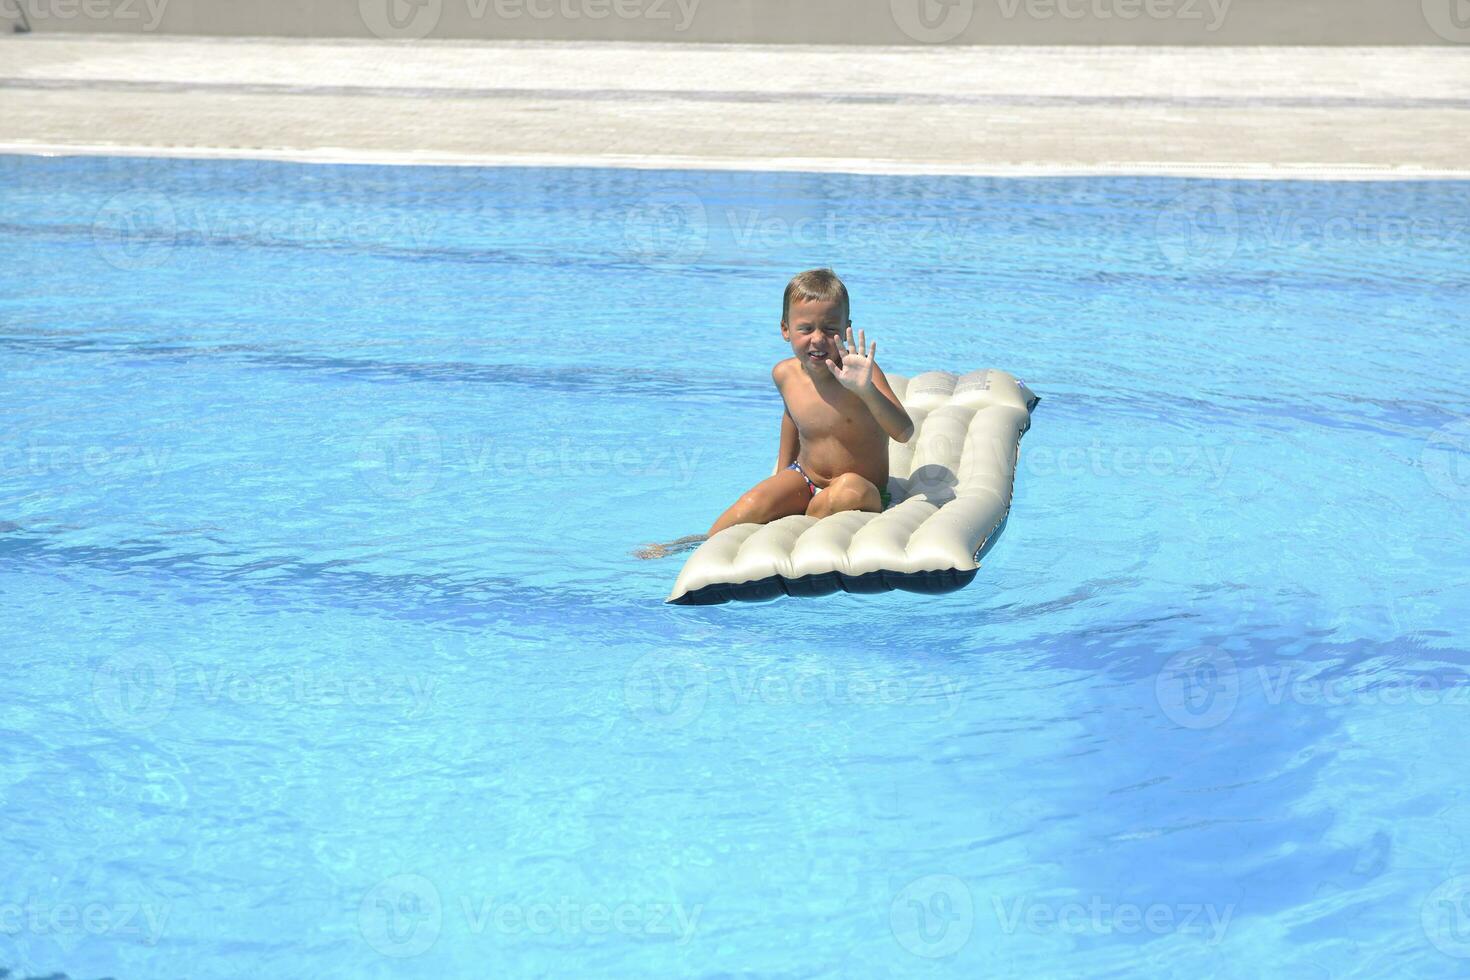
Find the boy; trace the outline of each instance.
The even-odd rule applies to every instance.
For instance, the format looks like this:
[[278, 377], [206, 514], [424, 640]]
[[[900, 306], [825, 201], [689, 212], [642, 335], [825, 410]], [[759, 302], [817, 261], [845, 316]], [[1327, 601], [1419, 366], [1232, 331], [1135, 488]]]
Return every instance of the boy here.
[[[863, 331], [853, 343], [847, 288], [830, 268], [798, 273], [786, 287], [780, 328], [794, 355], [776, 364], [771, 377], [785, 402], [777, 462], [773, 475], [750, 489], [713, 523], [707, 537], [738, 523], [767, 523], [797, 513], [819, 518], [847, 510], [879, 512], [888, 504], [888, 439], [905, 442], [912, 437], [914, 426], [875, 361], [876, 344], [868, 345]], [[656, 557], [692, 546], [704, 537], [693, 536], [640, 552], [640, 557]]]

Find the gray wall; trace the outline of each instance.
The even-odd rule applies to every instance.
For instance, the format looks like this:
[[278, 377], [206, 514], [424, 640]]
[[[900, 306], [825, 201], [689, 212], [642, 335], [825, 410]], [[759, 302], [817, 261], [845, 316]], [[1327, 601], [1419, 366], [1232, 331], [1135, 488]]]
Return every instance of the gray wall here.
[[352, 38], [522, 39], [883, 44], [1129, 44], [1231, 45], [1286, 44], [1470, 44], [1470, 0], [0, 0], [0, 20], [15, 20], [18, 7], [38, 33], [55, 31]]

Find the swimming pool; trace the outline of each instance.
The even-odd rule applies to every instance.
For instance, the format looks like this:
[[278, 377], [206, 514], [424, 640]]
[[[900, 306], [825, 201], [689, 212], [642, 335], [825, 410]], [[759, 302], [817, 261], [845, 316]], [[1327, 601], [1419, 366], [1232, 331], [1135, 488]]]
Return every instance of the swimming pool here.
[[[0, 620], [7, 664], [0, 710], [0, 970], [81, 978], [292, 976], [1453, 976], [1470, 960], [1470, 801], [1457, 753], [1469, 734], [1470, 357], [1466, 352], [1470, 184], [919, 178], [825, 175], [301, 166], [275, 163], [0, 157], [0, 420]], [[887, 370], [1006, 368], [1044, 398], [1023, 447], [1010, 525], [971, 587], [937, 598], [902, 593], [703, 608], [662, 606], [681, 559], [634, 561], [633, 547], [696, 531], [773, 464], [781, 409], [768, 382], [785, 279], [819, 263], [837, 268]]]

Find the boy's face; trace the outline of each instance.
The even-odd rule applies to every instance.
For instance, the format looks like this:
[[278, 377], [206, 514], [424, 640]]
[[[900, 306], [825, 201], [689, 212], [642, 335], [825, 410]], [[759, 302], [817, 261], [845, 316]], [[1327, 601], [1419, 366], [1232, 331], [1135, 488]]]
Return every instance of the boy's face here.
[[850, 325], [847, 310], [841, 300], [803, 300], [795, 297], [790, 305], [786, 319], [781, 325], [783, 338], [791, 343], [793, 353], [808, 371], [828, 371], [820, 362], [828, 360], [840, 365], [840, 339]]

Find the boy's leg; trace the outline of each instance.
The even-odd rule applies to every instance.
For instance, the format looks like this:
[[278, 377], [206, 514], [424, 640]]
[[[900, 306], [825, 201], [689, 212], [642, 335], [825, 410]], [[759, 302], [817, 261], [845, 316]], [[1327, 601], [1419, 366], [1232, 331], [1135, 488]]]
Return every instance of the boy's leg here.
[[797, 471], [785, 469], [768, 478], [749, 490], [719, 517], [707, 534], [712, 536], [730, 526], [742, 523], [765, 524], [783, 517], [805, 513], [812, 498], [805, 478]]
[[806, 515], [819, 519], [843, 511], [857, 511], [882, 512], [881, 496], [876, 486], [865, 478], [853, 473], [846, 473], [838, 476], [822, 491], [812, 498], [805, 511]]
[[666, 543], [653, 543], [634, 550], [633, 556], [642, 559], [653, 559], [666, 557], [692, 550], [707, 539], [704, 534], [695, 534], [682, 537]]

